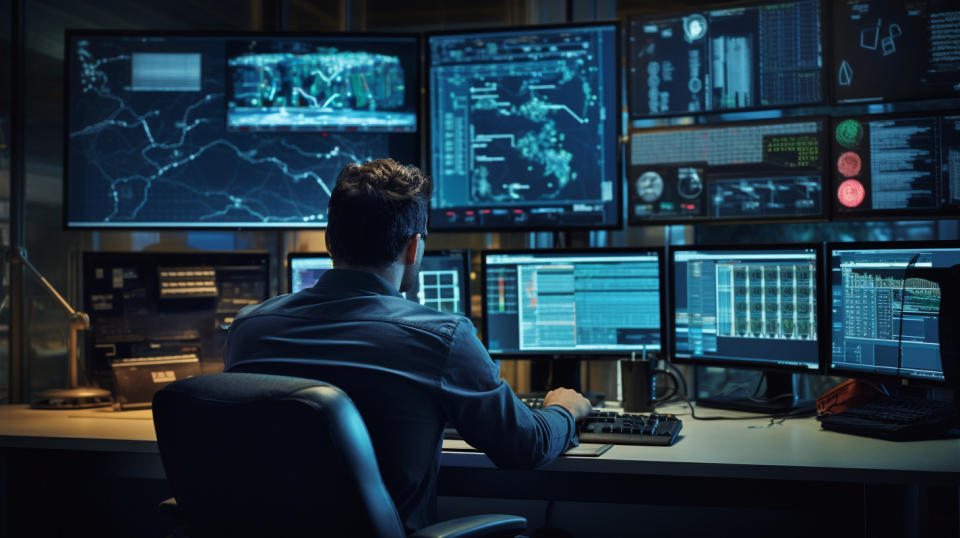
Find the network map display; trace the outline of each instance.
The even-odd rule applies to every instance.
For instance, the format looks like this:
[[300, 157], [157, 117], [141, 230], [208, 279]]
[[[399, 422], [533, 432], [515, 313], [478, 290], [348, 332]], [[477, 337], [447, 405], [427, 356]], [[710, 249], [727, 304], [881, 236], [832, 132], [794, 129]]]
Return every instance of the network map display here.
[[646, 251], [598, 251], [588, 252], [534, 251], [507, 253], [485, 252], [483, 256], [484, 270], [483, 295], [486, 344], [491, 354], [541, 354], [556, 355], [609, 354], [661, 349], [661, 312], [660, 308], [661, 256], [659, 250]]
[[419, 141], [417, 121], [419, 48], [417, 37], [356, 36], [292, 37], [137, 34], [70, 32], [67, 45], [66, 221], [69, 227], [124, 228], [324, 227], [330, 191], [340, 170], [346, 164], [387, 157], [417, 165]]
[[[424, 254], [418, 280], [418, 288], [414, 294], [408, 292], [404, 294], [406, 298], [442, 312], [466, 315], [470, 314], [469, 271], [468, 251], [453, 250], [451, 251], [429, 251]], [[327, 254], [291, 253], [288, 260], [290, 291], [294, 293], [314, 286], [324, 272], [332, 268], [332, 260]]]
[[580, 227], [587, 228], [611, 227], [620, 223], [620, 180], [618, 163], [617, 100], [617, 25], [600, 25], [483, 33], [442, 34], [429, 36], [429, 82], [431, 157], [434, 192], [431, 204], [431, 228], [447, 229]]
[[628, 214], [631, 225], [655, 222], [680, 222], [712, 219], [721, 220], [815, 218], [824, 218], [823, 174], [827, 151], [825, 136], [825, 118], [798, 120], [775, 120], [737, 124], [636, 130], [631, 133], [630, 160], [627, 170]]
[[833, 160], [832, 166], [834, 214], [838, 216], [905, 215], [931, 216], [955, 214], [960, 210], [960, 115], [917, 114], [906, 116], [875, 116], [834, 118], [832, 132]]
[[960, 6], [953, 0], [913, 0], [902, 2], [879, 0], [835, 0], [833, 4], [833, 75], [835, 99], [839, 103], [960, 97]]
[[814, 370], [819, 367], [817, 335], [817, 247], [808, 247], [742, 250], [711, 248], [672, 251], [673, 306], [670, 314], [675, 358], [695, 362], [782, 367], [803, 370]]
[[756, 5], [635, 18], [630, 18], [629, 49], [630, 112], [634, 117], [714, 111], [723, 111], [820, 103], [824, 101], [820, 0], [801, 0], [764, 5]]
[[924, 273], [960, 264], [960, 248], [912, 247], [890, 247], [876, 246], [857, 248], [839, 244], [829, 245], [831, 294], [831, 369], [839, 372], [889, 375], [928, 380], [944, 380], [941, 362], [938, 325], [941, 293], [939, 285]]

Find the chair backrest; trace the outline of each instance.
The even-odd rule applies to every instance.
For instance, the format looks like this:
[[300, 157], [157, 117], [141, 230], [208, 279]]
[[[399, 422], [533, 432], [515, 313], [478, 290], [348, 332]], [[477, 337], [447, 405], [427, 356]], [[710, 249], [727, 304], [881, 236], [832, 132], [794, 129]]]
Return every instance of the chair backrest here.
[[167, 478], [193, 536], [404, 536], [403, 528], [394, 505], [384, 485], [367, 429], [353, 402], [338, 388], [316, 380], [261, 374], [223, 373], [198, 376], [178, 381], [157, 392], [153, 400], [153, 412], [159, 447]]

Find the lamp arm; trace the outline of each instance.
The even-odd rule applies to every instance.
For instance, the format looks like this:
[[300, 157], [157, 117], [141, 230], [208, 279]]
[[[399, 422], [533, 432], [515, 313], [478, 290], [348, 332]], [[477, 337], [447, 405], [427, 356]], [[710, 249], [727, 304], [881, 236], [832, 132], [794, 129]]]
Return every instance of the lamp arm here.
[[16, 263], [22, 264], [43, 286], [50, 295], [56, 299], [69, 316], [71, 321], [81, 325], [80, 330], [86, 330], [90, 328], [90, 321], [88, 315], [72, 307], [46, 278], [27, 259], [23, 254], [23, 249], [9, 249], [9, 260], [11, 264]]

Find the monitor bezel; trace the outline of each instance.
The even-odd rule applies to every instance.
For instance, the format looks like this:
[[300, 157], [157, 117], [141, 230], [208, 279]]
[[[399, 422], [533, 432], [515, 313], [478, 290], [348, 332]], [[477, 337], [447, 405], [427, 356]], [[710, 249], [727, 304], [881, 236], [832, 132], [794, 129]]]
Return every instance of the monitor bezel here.
[[[835, 153], [835, 134], [836, 127], [840, 122], [851, 119], [864, 123], [872, 121], [895, 120], [929, 117], [934, 117], [937, 121], [940, 134], [935, 152], [935, 160], [940, 164], [943, 151], [942, 131], [944, 118], [948, 116], [956, 116], [960, 119], [960, 109], [953, 108], [935, 109], [901, 112], [870, 114], [831, 115], [828, 140], [830, 159], [829, 168], [827, 172], [830, 189], [829, 210], [832, 216], [832, 220], [846, 222], [872, 220], [925, 219], [955, 216], [960, 212], [960, 206], [946, 206], [940, 209], [893, 209], [846, 211], [840, 208], [836, 196], [836, 190], [843, 179], [836, 169], [836, 161], [844, 150]], [[949, 185], [944, 179], [944, 169], [937, 163], [933, 170], [940, 176], [936, 178], [941, 187], [949, 189]], [[874, 180], [871, 174], [871, 187]]]
[[[657, 254], [658, 261], [660, 337], [660, 350], [649, 350], [645, 353], [654, 356], [665, 357], [667, 348], [665, 325], [666, 321], [666, 304], [664, 290], [666, 271], [665, 263], [666, 249], [662, 247], [637, 246], [631, 247], [581, 248], [537, 249], [533, 248], [517, 249], [494, 249], [484, 250], [480, 252], [481, 264], [480, 282], [481, 290], [481, 309], [483, 322], [482, 335], [483, 341], [489, 350], [488, 295], [486, 281], [488, 257], [492, 255], [574, 255], [583, 254], [596, 256], [633, 254], [638, 255]], [[537, 358], [560, 359], [603, 359], [631, 357], [631, 353], [642, 353], [641, 348], [634, 351], [626, 350], [589, 350], [553, 351], [527, 351], [489, 352], [492, 357], [506, 359], [533, 359]]]
[[212, 224], [208, 226], [198, 226], [194, 223], [162, 225], [139, 225], [126, 221], [123, 226], [87, 225], [78, 225], [71, 222], [69, 213], [70, 205], [67, 199], [70, 182], [70, 78], [72, 45], [77, 38], [90, 37], [141, 37], [208, 38], [266, 39], [281, 38], [320, 40], [327, 39], [342, 39], [359, 42], [364, 40], [382, 38], [411, 39], [416, 43], [417, 59], [413, 78], [420, 87], [415, 89], [417, 96], [413, 99], [417, 124], [417, 133], [409, 133], [414, 139], [414, 150], [412, 154], [417, 161], [413, 165], [422, 169], [423, 151], [424, 110], [422, 97], [423, 89], [423, 56], [424, 38], [421, 32], [322, 32], [236, 31], [216, 30], [206, 31], [184, 30], [124, 30], [107, 29], [101, 30], [69, 28], [64, 31], [64, 58], [62, 76], [63, 131], [62, 136], [62, 190], [65, 199], [61, 209], [61, 229], [65, 231], [77, 230], [131, 232], [136, 231], [308, 231], [326, 229], [326, 223], [303, 227], [279, 224], [250, 226], [251, 223]]
[[690, 125], [677, 125], [630, 129], [624, 153], [628, 155], [631, 151], [633, 135], [638, 134], [691, 130], [718, 129], [742, 126], [764, 125], [818, 121], [822, 123], [823, 127], [817, 137], [823, 150], [823, 168], [819, 173], [821, 181], [821, 214], [817, 216], [784, 216], [778, 217], [734, 218], [728, 219], [708, 217], [689, 217], [685, 218], [676, 216], [644, 219], [633, 217], [631, 209], [629, 191], [630, 187], [631, 169], [635, 166], [629, 157], [625, 160], [624, 171], [624, 204], [627, 214], [627, 226], [634, 226], [680, 224], [753, 224], [767, 222], [825, 222], [830, 220], [832, 209], [832, 197], [828, 196], [831, 185], [827, 185], [832, 178], [829, 174], [830, 164], [832, 160], [830, 141], [828, 134], [831, 117], [823, 114], [808, 116], [785, 117], [726, 122], [699, 123]]
[[769, 110], [788, 110], [792, 109], [825, 106], [831, 103], [832, 95], [827, 92], [832, 86], [828, 80], [830, 74], [825, 58], [828, 44], [825, 24], [829, 19], [826, 15], [826, 6], [831, 0], [817, 0], [820, 31], [819, 37], [821, 74], [820, 79], [820, 100], [816, 102], [808, 102], [785, 105], [760, 105], [752, 107], [708, 110], [667, 112], [654, 114], [635, 114], [631, 106], [632, 97], [636, 84], [630, 70], [633, 59], [630, 50], [630, 42], [634, 21], [649, 21], [656, 19], [680, 17], [701, 12], [724, 9], [759, 8], [770, 4], [761, 0], [749, 0], [714, 6], [704, 5], [699, 9], [690, 8], [685, 10], [675, 8], [641, 14], [630, 15], [625, 22], [625, 69], [627, 89], [627, 105], [630, 120], [646, 120], [681, 117], [700, 116], [714, 114], [737, 114], [747, 112]]
[[615, 110], [608, 113], [614, 117], [615, 125], [615, 146], [614, 157], [616, 164], [616, 173], [613, 179], [614, 186], [616, 222], [602, 225], [562, 226], [540, 225], [506, 226], [495, 226], [467, 225], [455, 227], [439, 227], [431, 222], [430, 231], [440, 233], [461, 233], [473, 231], [494, 232], [555, 231], [588, 230], [618, 230], [624, 228], [625, 222], [623, 207], [626, 193], [623, 189], [623, 168], [625, 145], [622, 138], [624, 124], [622, 118], [623, 101], [622, 97], [623, 71], [623, 38], [622, 21], [618, 19], [541, 25], [525, 25], [506, 27], [492, 27], [488, 26], [424, 32], [422, 42], [424, 58], [422, 73], [424, 100], [422, 113], [424, 138], [422, 147], [425, 154], [422, 168], [433, 178], [431, 148], [433, 137], [430, 82], [431, 78], [431, 38], [444, 36], [486, 34], [492, 35], [521, 33], [542, 30], [576, 29], [613, 26], [615, 34]]
[[[820, 374], [824, 372], [823, 340], [824, 334], [824, 302], [823, 298], [824, 288], [824, 248], [821, 242], [800, 242], [798, 243], [768, 243], [745, 246], [728, 244], [716, 245], [687, 245], [671, 247], [669, 252], [670, 260], [669, 311], [667, 315], [670, 335], [670, 360], [676, 363], [697, 366], [710, 366], [740, 368], [776, 372]], [[816, 367], [812, 368], [799, 365], [767, 364], [756, 361], [713, 357], [676, 357], [676, 317], [675, 313], [676, 297], [676, 287], [675, 283], [676, 273], [674, 256], [677, 252], [702, 251], [707, 252], [736, 251], [784, 251], [813, 249], [815, 256], [814, 264], [817, 269], [816, 282], [817, 290], [815, 297], [817, 301], [816, 314], [818, 316], [816, 329], [817, 339], [816, 343], [817, 355]]]
[[[434, 249], [424, 251], [424, 258], [431, 256], [458, 257], [461, 261], [461, 266], [464, 271], [464, 277], [460, 284], [460, 293], [463, 298], [462, 302], [465, 312], [459, 315], [471, 318], [472, 306], [472, 297], [470, 293], [471, 259], [471, 251], [467, 249]], [[300, 252], [288, 252], [286, 259], [286, 289], [288, 294], [295, 293], [292, 289], [293, 267], [293, 260], [308, 258], [322, 258], [331, 259], [330, 252], [312, 252], [302, 251]]]
[[[823, 357], [825, 369], [825, 374], [860, 379], [881, 383], [894, 383], [899, 382], [912, 385], [930, 387], [944, 387], [948, 386], [946, 379], [942, 380], [873, 372], [868, 372], [834, 366], [831, 349], [832, 339], [832, 328], [833, 305], [832, 282], [828, 282], [831, 288], [826, 298], [827, 331], [824, 341], [824, 349], [827, 353]], [[827, 271], [832, 271], [833, 257], [833, 250], [896, 250], [901, 249], [914, 250], [943, 248], [960, 250], [960, 240], [935, 240], [915, 241], [891, 241], [845, 242], [826, 242], [825, 247], [825, 266]]]

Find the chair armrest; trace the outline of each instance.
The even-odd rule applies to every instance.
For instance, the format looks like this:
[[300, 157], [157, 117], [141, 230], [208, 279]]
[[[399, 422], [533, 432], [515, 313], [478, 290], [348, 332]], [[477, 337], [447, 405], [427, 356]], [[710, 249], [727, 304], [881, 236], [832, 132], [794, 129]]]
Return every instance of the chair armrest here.
[[494, 534], [517, 533], [527, 529], [527, 518], [512, 515], [492, 514], [483, 515], [469, 516], [437, 523], [421, 529], [409, 537], [412, 538], [467, 538], [489, 536]]
[[180, 514], [181, 512], [179, 505], [174, 497], [171, 497], [164, 500], [158, 504], [158, 508], [161, 513], [171, 514], [176, 516]]

